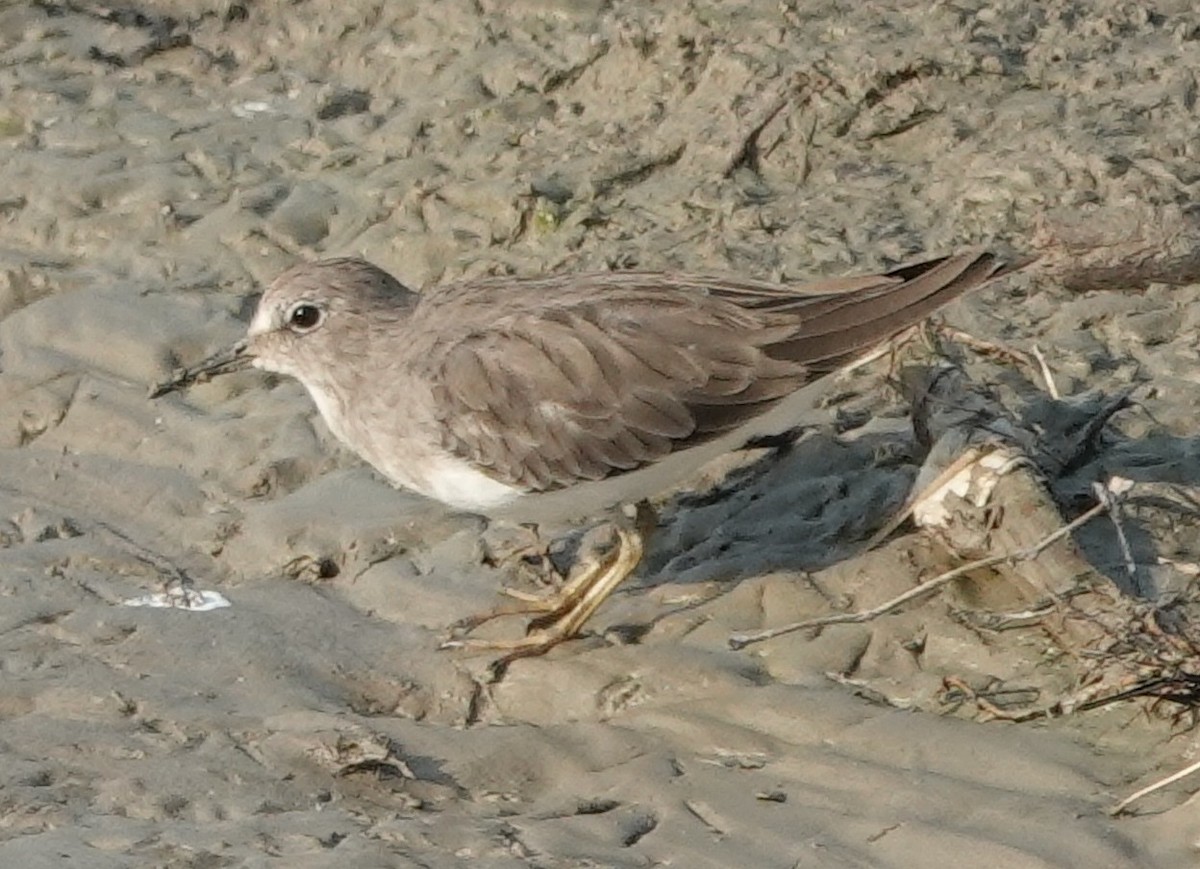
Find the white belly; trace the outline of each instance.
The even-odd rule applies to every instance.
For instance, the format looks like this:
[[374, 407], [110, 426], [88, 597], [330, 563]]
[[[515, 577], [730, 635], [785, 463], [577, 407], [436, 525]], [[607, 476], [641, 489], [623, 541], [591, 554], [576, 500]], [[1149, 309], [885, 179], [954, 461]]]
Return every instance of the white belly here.
[[456, 508], [476, 512], [487, 512], [514, 501], [523, 494], [520, 489], [500, 482], [475, 469], [466, 462], [450, 456], [445, 456], [434, 460], [426, 465], [419, 484], [412, 486], [420, 492]]
[[524, 493], [519, 489], [496, 480], [474, 467], [466, 461], [416, 440], [400, 440], [376, 437], [374, 432], [369, 432], [361, 443], [345, 438], [347, 444], [395, 485], [434, 499], [460, 510], [485, 513], [516, 500]]
[[343, 443], [397, 486], [432, 498], [460, 510], [485, 513], [514, 501], [524, 494], [520, 489], [495, 480], [463, 460], [425, 443], [418, 438], [398, 439], [383, 425], [373, 426], [370, 419], [350, 421], [344, 416], [336, 398], [324, 389], [306, 383], [309, 393], [330, 430]]

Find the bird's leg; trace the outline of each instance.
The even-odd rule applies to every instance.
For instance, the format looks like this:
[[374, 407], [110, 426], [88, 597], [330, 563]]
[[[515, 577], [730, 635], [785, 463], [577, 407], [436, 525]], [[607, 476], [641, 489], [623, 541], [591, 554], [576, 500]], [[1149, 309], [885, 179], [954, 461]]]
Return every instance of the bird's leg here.
[[[535, 615], [541, 617], [552, 617], [570, 601], [578, 596], [589, 579], [605, 569], [620, 553], [621, 541], [616, 524], [607, 522], [588, 531], [580, 541], [574, 562], [565, 578], [552, 567], [553, 575], [546, 584], [551, 586], [550, 591], [536, 592], [524, 591], [508, 586], [501, 587], [501, 593], [517, 601], [503, 604], [487, 612], [466, 617], [450, 627], [453, 633], [469, 632], [494, 619], [518, 615]], [[511, 563], [515, 559], [507, 556], [500, 564]], [[523, 554], [520, 563], [525, 563]]]
[[[540, 538], [537, 525], [522, 524], [518, 526], [502, 526], [503, 533], [490, 534], [481, 540], [484, 551], [482, 561], [489, 566], [504, 569], [551, 591], [527, 591], [507, 585], [501, 586], [500, 593], [518, 602], [503, 604], [488, 611], [465, 617], [451, 624], [447, 630], [451, 640], [471, 631], [492, 620], [517, 615], [543, 614], [556, 609], [563, 587], [569, 581], [559, 571], [549, 554], [551, 545]], [[585, 535], [586, 542], [599, 528]], [[607, 524], [599, 527], [611, 532], [611, 526]], [[613, 544], [609, 542], [605, 548], [611, 549]]]
[[649, 505], [644, 502], [636, 506], [632, 521], [613, 523], [614, 543], [603, 552], [590, 551], [573, 567], [564, 585], [552, 594], [534, 597], [515, 606], [503, 607], [493, 612], [461, 621], [454, 626], [460, 631], [470, 630], [495, 617], [520, 614], [539, 614], [528, 623], [526, 637], [515, 640], [481, 640], [469, 638], [454, 638], [443, 644], [443, 648], [495, 649], [509, 652], [495, 666], [502, 666], [517, 658], [540, 655], [556, 645], [577, 635], [598, 608], [635, 569], [642, 559], [646, 538], [656, 523], [656, 517]]

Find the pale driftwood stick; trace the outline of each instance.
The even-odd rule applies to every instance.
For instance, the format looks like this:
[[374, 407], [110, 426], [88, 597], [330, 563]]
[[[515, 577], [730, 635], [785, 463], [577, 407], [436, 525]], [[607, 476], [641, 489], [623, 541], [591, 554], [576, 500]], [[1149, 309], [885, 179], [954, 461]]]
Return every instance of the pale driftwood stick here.
[[1054, 400], [1060, 400], [1061, 396], [1045, 357], [1036, 343], [1032, 345], [1031, 352], [1037, 362], [1048, 392]]
[[[1088, 451], [1099, 430], [1115, 411], [1127, 404], [1123, 395], [1099, 410], [1089, 422], [1076, 430], [1057, 430], [1052, 419], [1042, 428], [1015, 416], [985, 384], [974, 382], [959, 368], [933, 369], [910, 380], [914, 427], [930, 447], [907, 508], [917, 522], [959, 559], [970, 560], [1007, 552], [1022, 551], [1065, 522], [1043, 477], [1055, 478], [1064, 466], [1064, 455], [1073, 461]], [[1022, 564], [1019, 569], [998, 565], [1002, 582], [976, 586], [996, 608], [1009, 609], [1032, 603], [1047, 594], [1054, 598], [1083, 577], [1097, 574], [1071, 541], [1065, 541], [1032, 564]], [[978, 465], [956, 473], [957, 481], [949, 491], [939, 491], [935, 484], [958, 466], [957, 460], [975, 453], [979, 458]], [[1023, 467], [1016, 460], [999, 469], [986, 458], [996, 452], [1028, 457]]]
[[848, 613], [841, 613], [802, 621], [779, 627], [755, 632], [732, 635], [727, 642], [733, 650], [740, 650], [749, 645], [798, 631], [838, 624], [847, 624], [867, 622], [893, 611], [907, 603], [921, 598], [974, 571], [1006, 563], [1013, 564], [1034, 559], [1052, 545], [1097, 516], [1108, 511], [1107, 503], [1098, 503], [1074, 520], [1060, 527], [1031, 546], [1019, 551], [982, 558], [960, 566], [919, 585], [871, 609]]
[[[971, 560], [1024, 551], [1037, 544], [1065, 522], [1049, 490], [1031, 463], [1012, 465], [1010, 471], [999, 476], [982, 506], [971, 500], [951, 496], [942, 501], [948, 515], [940, 523], [928, 514], [920, 525], [924, 531], [957, 560]], [[1002, 561], [994, 567], [996, 575], [973, 584], [967, 595], [971, 609], [1002, 610], [1034, 606], [1048, 599], [1059, 601], [1073, 589], [1095, 585], [1103, 578], [1081, 553], [1074, 540], [1066, 537], [1047, 547], [1036, 560], [1022, 562]], [[1078, 625], [1063, 628], [1073, 635]]]
[[1122, 800], [1109, 810], [1110, 815], [1120, 815], [1134, 802], [1160, 789], [1184, 778], [1200, 770], [1200, 760], [1152, 784], [1141, 789]]
[[970, 448], [956, 459], [944, 470], [918, 493], [913, 494], [902, 508], [869, 539], [866, 548], [871, 551], [887, 539], [906, 521], [912, 516], [914, 506], [928, 493], [935, 491], [966, 468], [980, 459], [981, 454], [977, 448]]

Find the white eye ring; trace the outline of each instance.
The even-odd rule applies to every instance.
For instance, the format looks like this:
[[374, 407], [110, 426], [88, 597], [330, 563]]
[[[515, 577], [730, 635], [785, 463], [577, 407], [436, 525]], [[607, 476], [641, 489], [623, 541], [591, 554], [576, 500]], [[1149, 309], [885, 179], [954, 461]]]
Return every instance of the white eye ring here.
[[310, 302], [301, 301], [292, 306], [286, 317], [286, 327], [298, 334], [310, 332], [320, 326], [324, 319], [325, 313], [321, 307]]

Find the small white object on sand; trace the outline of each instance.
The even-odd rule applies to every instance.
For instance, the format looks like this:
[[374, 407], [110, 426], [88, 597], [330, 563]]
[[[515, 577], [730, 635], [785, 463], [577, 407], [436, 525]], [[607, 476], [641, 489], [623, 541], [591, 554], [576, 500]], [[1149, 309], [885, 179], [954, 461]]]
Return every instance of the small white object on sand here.
[[218, 592], [201, 590], [199, 591], [189, 590], [185, 592], [175, 591], [159, 592], [129, 599], [123, 602], [124, 606], [139, 607], [172, 608], [198, 612], [203, 612], [232, 606], [228, 599]]

